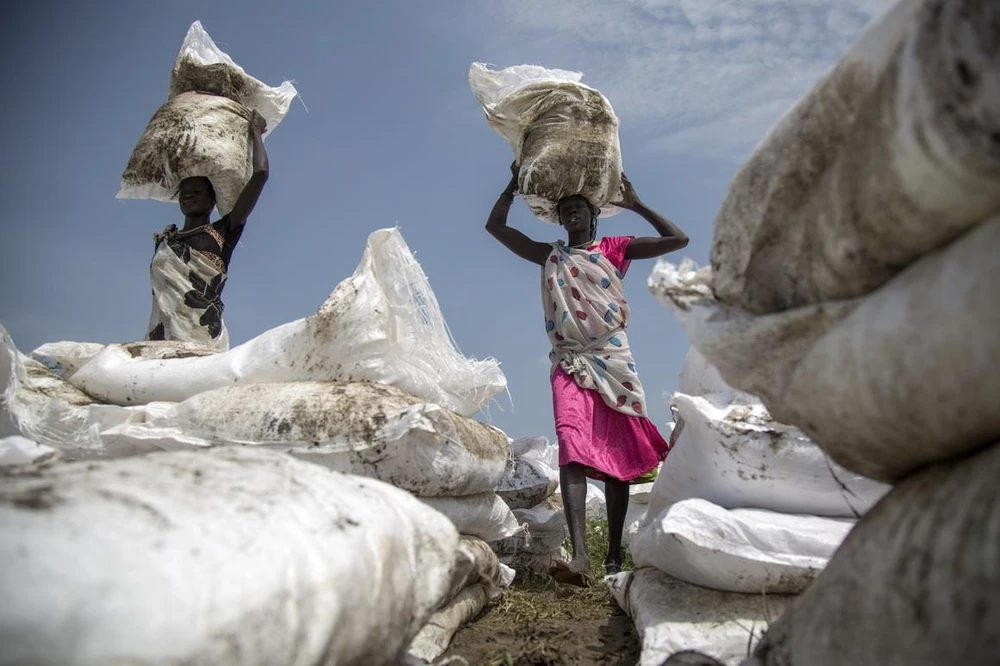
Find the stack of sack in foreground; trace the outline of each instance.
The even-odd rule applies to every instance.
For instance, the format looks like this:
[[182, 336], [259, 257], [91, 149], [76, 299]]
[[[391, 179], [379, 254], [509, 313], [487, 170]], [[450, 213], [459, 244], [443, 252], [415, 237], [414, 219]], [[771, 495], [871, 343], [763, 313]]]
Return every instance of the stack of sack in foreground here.
[[748, 636], [756, 640], [769, 618], [783, 609], [791, 595], [801, 593], [818, 574], [860, 516], [888, 490], [887, 486], [844, 470], [828, 460], [824, 452], [797, 429], [773, 421], [757, 398], [729, 387], [694, 348], [683, 362], [679, 391], [671, 397], [676, 420], [671, 449], [650, 492], [646, 514], [628, 529], [629, 545], [637, 570], [617, 575], [608, 581], [614, 596], [633, 619], [643, 640], [642, 664], [658, 664], [681, 648], [703, 649], [733, 664], [746, 655]]
[[[15, 662], [94, 663], [119, 654], [141, 663], [194, 660], [203, 663], [313, 663], [318, 654], [332, 663], [395, 663], [413, 639], [413, 655], [431, 659], [442, 653], [455, 630], [514, 578], [487, 544], [519, 532], [517, 520], [496, 493], [509, 460], [507, 438], [501, 431], [468, 418], [506, 383], [496, 362], [466, 360], [454, 347], [426, 278], [396, 229], [373, 232], [355, 275], [341, 283], [315, 315], [280, 326], [224, 354], [187, 344], [150, 342], [106, 346], [71, 343], [47, 344], [26, 358], [0, 328], [0, 454], [20, 464], [33, 457], [42, 470], [4, 482], [0, 581], [5, 599], [16, 599], [0, 617], [0, 636]], [[226, 611], [178, 613], [175, 595], [219, 600]], [[251, 596], [244, 581], [259, 579], [256, 567], [273, 581]], [[65, 597], [64, 609], [41, 621], [48, 603]], [[131, 564], [108, 568], [116, 547]], [[51, 569], [68, 558], [77, 563], [53, 576]], [[178, 616], [191, 626], [174, 641]], [[155, 590], [149, 597], [133, 594], [136, 589]], [[21, 547], [30, 534], [39, 546]], [[240, 618], [277, 618], [241, 624]], [[346, 621], [341, 609], [359, 609]], [[235, 552], [247, 563], [232, 565]], [[267, 635], [266, 650], [254, 643]]]
[[691, 340], [730, 385], [759, 396], [775, 419], [798, 426], [843, 468], [895, 486], [859, 522], [814, 582], [769, 628], [749, 665], [901, 664], [994, 664], [1000, 651], [1000, 500], [995, 487], [1000, 465], [1000, 372], [1000, 298], [1000, 151], [1000, 6], [987, 0], [911, 0], [898, 3], [867, 32], [829, 74], [771, 131], [735, 178], [715, 224], [711, 269], [659, 264], [650, 279], [650, 290], [675, 312]]

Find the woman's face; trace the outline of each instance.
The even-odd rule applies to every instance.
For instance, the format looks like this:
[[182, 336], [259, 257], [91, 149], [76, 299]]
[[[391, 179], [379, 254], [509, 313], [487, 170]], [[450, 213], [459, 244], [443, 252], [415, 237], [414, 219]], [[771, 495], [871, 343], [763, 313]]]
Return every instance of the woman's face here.
[[181, 211], [186, 216], [196, 216], [209, 214], [215, 205], [215, 197], [213, 188], [209, 180], [203, 177], [194, 177], [181, 180], [178, 191], [178, 199]]
[[560, 223], [569, 233], [588, 231], [591, 227], [593, 219], [593, 213], [587, 198], [577, 195], [561, 199], [558, 205], [558, 212]]

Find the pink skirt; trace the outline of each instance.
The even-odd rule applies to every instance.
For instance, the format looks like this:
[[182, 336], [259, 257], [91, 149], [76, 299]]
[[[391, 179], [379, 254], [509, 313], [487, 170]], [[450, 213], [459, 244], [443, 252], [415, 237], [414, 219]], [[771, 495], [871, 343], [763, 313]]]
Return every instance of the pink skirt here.
[[602, 480], [607, 477], [624, 481], [634, 480], [654, 470], [668, 453], [669, 446], [648, 418], [628, 415], [608, 407], [597, 391], [581, 388], [561, 367], [557, 367], [551, 377], [555, 423], [559, 449], [559, 465], [578, 463], [590, 468], [587, 475]]

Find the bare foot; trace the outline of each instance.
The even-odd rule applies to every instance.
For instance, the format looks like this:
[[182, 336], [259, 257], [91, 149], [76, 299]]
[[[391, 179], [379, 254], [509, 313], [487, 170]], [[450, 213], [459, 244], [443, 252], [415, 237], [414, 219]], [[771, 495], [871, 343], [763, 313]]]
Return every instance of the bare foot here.
[[590, 583], [589, 579], [590, 573], [589, 561], [585, 560], [574, 560], [568, 563], [560, 561], [555, 562], [549, 569], [550, 576], [555, 580], [560, 583], [572, 585], [580, 587], [589, 587]]

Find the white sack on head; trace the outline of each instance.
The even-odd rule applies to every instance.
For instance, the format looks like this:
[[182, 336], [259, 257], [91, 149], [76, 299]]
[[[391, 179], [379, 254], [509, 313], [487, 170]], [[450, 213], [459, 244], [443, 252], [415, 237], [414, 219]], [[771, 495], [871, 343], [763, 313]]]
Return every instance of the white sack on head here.
[[154, 199], [162, 201], [174, 201], [180, 180], [190, 177], [206, 177], [211, 181], [217, 197], [217, 207], [222, 216], [229, 213], [251, 174], [249, 122], [254, 109], [267, 121], [267, 135], [284, 119], [297, 92], [292, 84], [286, 81], [280, 87], [271, 87], [250, 76], [213, 42], [197, 20], [189, 30], [173, 68], [167, 101], [154, 115], [135, 147], [121, 178], [118, 199]]
[[520, 165], [519, 192], [535, 215], [546, 221], [558, 223], [557, 202], [565, 196], [582, 195], [606, 217], [620, 210], [609, 204], [620, 196], [622, 170], [618, 131], [619, 122], [609, 101], [598, 91], [579, 82], [583, 74], [526, 65], [516, 66], [496, 71], [481, 63], [474, 63], [469, 70], [470, 87], [485, 111], [488, 123], [512, 146], [516, 162]]

